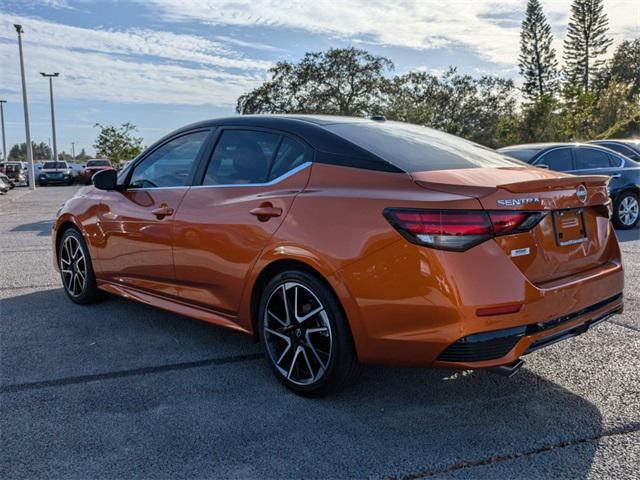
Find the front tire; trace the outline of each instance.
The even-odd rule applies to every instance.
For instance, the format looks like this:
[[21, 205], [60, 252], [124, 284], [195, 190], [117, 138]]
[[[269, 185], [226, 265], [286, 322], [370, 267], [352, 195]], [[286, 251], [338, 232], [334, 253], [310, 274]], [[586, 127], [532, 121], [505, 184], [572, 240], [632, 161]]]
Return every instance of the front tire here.
[[265, 287], [260, 302], [258, 324], [260, 339], [268, 362], [277, 379], [292, 391], [303, 396], [318, 397], [340, 389], [352, 381], [359, 369], [357, 358], [350, 330], [344, 314], [335, 296], [325, 284], [313, 275], [301, 270], [290, 270], [276, 275]]
[[84, 239], [79, 231], [74, 228], [70, 228], [64, 232], [59, 246], [58, 257], [58, 263], [65, 292], [72, 301], [79, 304], [89, 304], [94, 303], [102, 298], [102, 292], [98, 290], [90, 255]]
[[613, 221], [615, 227], [619, 229], [632, 229], [637, 225], [640, 218], [640, 204], [638, 195], [636, 193], [629, 191], [625, 191], [617, 197], [614, 202]]

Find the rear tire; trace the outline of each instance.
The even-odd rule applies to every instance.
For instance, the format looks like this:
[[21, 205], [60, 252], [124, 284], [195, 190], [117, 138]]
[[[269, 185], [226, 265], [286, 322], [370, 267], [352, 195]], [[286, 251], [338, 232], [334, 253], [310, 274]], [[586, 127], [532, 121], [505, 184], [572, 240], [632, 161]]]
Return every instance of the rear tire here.
[[90, 255], [84, 239], [79, 231], [74, 228], [69, 228], [64, 232], [59, 246], [58, 255], [58, 264], [65, 292], [72, 301], [79, 304], [90, 304], [101, 300], [104, 296], [103, 292], [98, 290]]
[[315, 276], [302, 270], [289, 270], [276, 275], [265, 287], [260, 301], [258, 323], [259, 334], [266, 358], [277, 379], [288, 388], [297, 394], [310, 397], [319, 397], [340, 389], [352, 382], [360, 370], [348, 322], [337, 299], [331, 290]]
[[614, 225], [617, 229], [632, 229], [637, 225], [640, 218], [640, 203], [638, 195], [631, 191], [625, 191], [615, 199], [613, 207], [613, 218], [612, 218]]

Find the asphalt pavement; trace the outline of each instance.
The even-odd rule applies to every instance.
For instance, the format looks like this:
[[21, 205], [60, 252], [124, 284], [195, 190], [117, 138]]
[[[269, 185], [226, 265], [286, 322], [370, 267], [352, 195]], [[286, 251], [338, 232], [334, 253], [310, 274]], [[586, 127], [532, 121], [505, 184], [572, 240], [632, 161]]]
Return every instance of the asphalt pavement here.
[[115, 297], [93, 306], [78, 306], [67, 300], [51, 263], [50, 228], [57, 208], [78, 187], [49, 187], [36, 190], [15, 189], [0, 199], [0, 478], [437, 478], [639, 478], [640, 451], [640, 229], [619, 233], [626, 269], [625, 313], [577, 337], [526, 356], [526, 366], [511, 380], [485, 372], [461, 372], [375, 367], [367, 367], [356, 384], [344, 392], [318, 400], [303, 399], [288, 392], [275, 381], [256, 344], [247, 336]]

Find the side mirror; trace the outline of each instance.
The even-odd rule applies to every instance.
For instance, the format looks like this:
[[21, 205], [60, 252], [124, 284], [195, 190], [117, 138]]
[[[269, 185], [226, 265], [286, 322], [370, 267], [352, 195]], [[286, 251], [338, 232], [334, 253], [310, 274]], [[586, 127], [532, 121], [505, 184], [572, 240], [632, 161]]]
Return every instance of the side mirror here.
[[93, 185], [98, 189], [103, 190], [117, 190], [117, 172], [114, 170], [103, 170], [94, 174], [92, 178]]

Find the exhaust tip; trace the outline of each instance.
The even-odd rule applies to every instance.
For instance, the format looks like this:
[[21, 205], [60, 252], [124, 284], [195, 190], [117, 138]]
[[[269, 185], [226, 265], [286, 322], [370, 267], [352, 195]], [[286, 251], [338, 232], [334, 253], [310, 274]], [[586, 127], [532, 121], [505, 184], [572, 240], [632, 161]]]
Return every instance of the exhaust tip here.
[[494, 367], [488, 369], [490, 372], [509, 378], [513, 377], [522, 367], [525, 363], [524, 359], [519, 359], [511, 364]]

